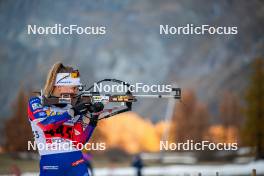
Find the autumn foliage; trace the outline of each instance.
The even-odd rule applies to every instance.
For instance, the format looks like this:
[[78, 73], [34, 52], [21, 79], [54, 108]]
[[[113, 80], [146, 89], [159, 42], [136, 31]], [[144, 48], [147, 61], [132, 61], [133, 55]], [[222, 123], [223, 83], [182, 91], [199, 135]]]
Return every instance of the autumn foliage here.
[[28, 97], [26, 93], [21, 89], [14, 104], [13, 104], [11, 117], [6, 121], [5, 126], [5, 150], [10, 152], [19, 151], [27, 151], [28, 141], [33, 141], [33, 137], [31, 129], [30, 124], [27, 117], [27, 107]]

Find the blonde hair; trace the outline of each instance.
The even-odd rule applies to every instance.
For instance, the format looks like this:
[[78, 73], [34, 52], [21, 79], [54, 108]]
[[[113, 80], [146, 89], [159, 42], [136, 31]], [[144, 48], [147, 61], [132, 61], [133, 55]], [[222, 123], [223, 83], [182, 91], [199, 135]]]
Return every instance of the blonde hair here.
[[54, 85], [56, 80], [56, 77], [57, 73], [63, 73], [72, 72], [74, 70], [73, 67], [68, 66], [64, 66], [61, 62], [58, 62], [54, 64], [49, 71], [47, 76], [45, 86], [44, 85], [43, 93], [45, 97], [49, 97], [52, 93], [54, 89]]

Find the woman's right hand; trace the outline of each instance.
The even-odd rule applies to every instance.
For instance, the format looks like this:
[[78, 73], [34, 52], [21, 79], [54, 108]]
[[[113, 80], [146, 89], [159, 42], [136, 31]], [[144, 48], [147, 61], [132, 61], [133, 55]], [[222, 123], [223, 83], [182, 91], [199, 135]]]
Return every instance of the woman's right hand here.
[[74, 116], [77, 115], [82, 115], [87, 114], [88, 111], [91, 104], [89, 103], [83, 102], [79, 102], [81, 103], [77, 103], [74, 107], [71, 108], [74, 110]]

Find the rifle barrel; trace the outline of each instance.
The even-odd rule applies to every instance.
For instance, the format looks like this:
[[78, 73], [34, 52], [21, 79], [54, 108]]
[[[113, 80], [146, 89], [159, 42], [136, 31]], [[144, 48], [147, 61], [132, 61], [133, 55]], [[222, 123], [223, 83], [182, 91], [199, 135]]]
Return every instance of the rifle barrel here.
[[173, 98], [177, 99], [178, 98], [179, 100], [180, 96], [174, 95], [160, 95], [162, 94], [150, 95], [139, 94], [137, 95], [133, 95], [133, 96], [141, 98], [141, 97], [144, 98]]

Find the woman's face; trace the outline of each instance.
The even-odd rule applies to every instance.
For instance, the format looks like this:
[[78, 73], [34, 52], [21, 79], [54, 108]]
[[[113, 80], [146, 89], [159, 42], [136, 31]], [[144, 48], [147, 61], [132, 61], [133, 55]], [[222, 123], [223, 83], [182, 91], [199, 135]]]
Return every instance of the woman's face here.
[[78, 88], [77, 86], [55, 86], [54, 90], [53, 91], [53, 95], [57, 96], [61, 96], [63, 94], [74, 94], [74, 95], [78, 94], [79, 89]]

